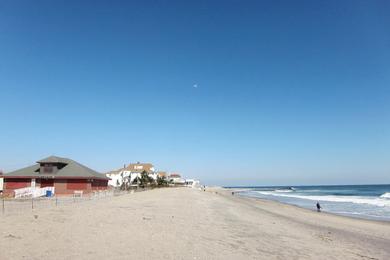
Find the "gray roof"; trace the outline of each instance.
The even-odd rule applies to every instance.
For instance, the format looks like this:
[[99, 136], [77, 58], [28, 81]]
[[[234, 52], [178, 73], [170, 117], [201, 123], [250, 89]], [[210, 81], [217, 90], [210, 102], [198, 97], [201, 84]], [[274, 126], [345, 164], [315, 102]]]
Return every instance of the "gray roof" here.
[[[109, 179], [105, 175], [95, 171], [73, 160], [67, 158], [63, 158], [54, 156], [50, 156], [50, 157], [40, 160], [34, 165], [11, 172], [5, 174], [2, 176], [6, 178], [9, 177], [24, 177], [31, 178], [29, 177], [42, 178], [80, 178], [103, 179]], [[65, 165], [64, 167], [60, 169], [56, 172], [51, 174], [40, 173], [40, 163], [59, 163]]]
[[42, 159], [36, 162], [39, 163], [58, 163], [65, 164], [69, 163], [69, 161], [70, 159], [58, 157], [56, 156], [49, 156], [49, 157]]

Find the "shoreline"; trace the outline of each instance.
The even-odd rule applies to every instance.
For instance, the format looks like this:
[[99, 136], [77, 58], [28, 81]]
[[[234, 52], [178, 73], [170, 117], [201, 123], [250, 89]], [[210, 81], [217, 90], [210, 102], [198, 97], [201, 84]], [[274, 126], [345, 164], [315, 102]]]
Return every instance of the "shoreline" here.
[[[230, 187], [218, 187], [221, 189], [229, 190], [230, 192], [234, 191], [239, 196], [243, 198], [253, 198], [253, 199], [266, 201], [278, 203], [285, 205], [289, 205], [297, 208], [314, 212], [318, 213], [317, 212], [313, 205], [313, 209], [298, 205], [286, 202], [280, 201], [276, 199], [271, 199], [259, 197], [251, 196], [240, 195], [241, 192], [247, 191], [248, 190], [243, 190], [243, 188]], [[389, 223], [390, 225], [390, 219], [383, 218], [379, 217], [372, 217], [364, 215], [345, 214], [335, 212], [327, 211], [323, 211], [322, 209], [321, 213], [325, 214], [329, 214], [335, 216], [345, 217], [347, 218], [363, 220], [380, 222]]]
[[[318, 214], [329, 215], [327, 216], [346, 218], [344, 219], [363, 221], [380, 223], [385, 224], [390, 226], [390, 220], [384, 220], [371, 218], [357, 217], [352, 216], [348, 215], [339, 214], [327, 211], [325, 211], [317, 212], [315, 209], [311, 210], [311, 209], [292, 204], [270, 199], [264, 198], [255, 197], [247, 196], [240, 195], [238, 191], [237, 195], [237, 199], [238, 198], [245, 200], [248, 200], [256, 202], [257, 201], [261, 201], [267, 203], [273, 203], [276, 205], [281, 205], [290, 206], [298, 210], [302, 210], [313, 213]], [[228, 191], [230, 192], [235, 191], [234, 188], [228, 188], [220, 187], [221, 190]], [[223, 195], [229, 196], [229, 194], [225, 194]]]

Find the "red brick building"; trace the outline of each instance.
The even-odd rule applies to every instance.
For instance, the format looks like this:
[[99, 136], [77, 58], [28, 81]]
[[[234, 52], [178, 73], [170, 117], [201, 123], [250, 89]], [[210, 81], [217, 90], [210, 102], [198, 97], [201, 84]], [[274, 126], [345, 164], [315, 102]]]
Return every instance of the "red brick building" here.
[[70, 159], [53, 156], [37, 161], [37, 164], [12, 172], [3, 175], [4, 181], [3, 191], [5, 195], [13, 196], [15, 188], [16, 189], [31, 187], [39, 188], [48, 187], [54, 187], [56, 195], [67, 194], [72, 194], [76, 191], [83, 191], [84, 194], [99, 190], [106, 190], [109, 178], [93, 170]]

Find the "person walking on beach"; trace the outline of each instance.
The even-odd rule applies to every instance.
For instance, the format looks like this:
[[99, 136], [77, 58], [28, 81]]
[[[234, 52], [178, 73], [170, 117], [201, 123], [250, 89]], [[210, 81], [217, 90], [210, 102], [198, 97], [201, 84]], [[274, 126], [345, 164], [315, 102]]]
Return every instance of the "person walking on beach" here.
[[321, 208], [322, 208], [319, 202], [316, 203], [317, 211], [317, 212], [321, 212]]

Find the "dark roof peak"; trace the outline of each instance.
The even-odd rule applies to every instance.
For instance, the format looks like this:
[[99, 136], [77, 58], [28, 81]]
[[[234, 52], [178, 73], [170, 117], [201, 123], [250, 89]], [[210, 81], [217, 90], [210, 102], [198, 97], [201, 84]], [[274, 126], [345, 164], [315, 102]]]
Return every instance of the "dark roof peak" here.
[[70, 159], [60, 157], [52, 155], [53, 156], [50, 156], [46, 158], [42, 159], [36, 162], [40, 164], [45, 163], [56, 163], [69, 164]]

